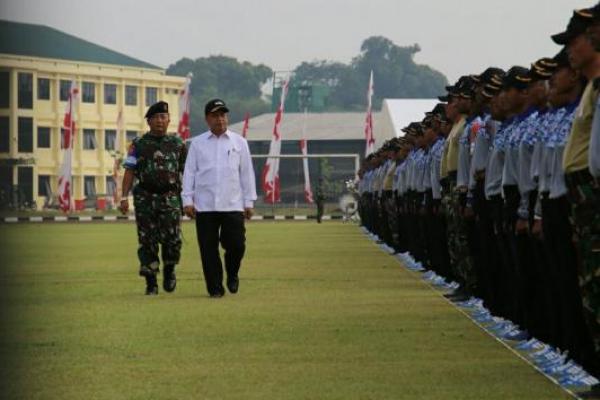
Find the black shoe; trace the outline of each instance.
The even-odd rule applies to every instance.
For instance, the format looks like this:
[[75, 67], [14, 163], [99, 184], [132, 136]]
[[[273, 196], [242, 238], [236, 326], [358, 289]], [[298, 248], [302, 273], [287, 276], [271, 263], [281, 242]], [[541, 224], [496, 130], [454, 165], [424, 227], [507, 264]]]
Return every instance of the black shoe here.
[[173, 265], [166, 265], [163, 270], [163, 289], [167, 292], [172, 292], [174, 291], [176, 287], [176, 283], [175, 266]]
[[148, 295], [158, 295], [158, 286], [156, 276], [157, 275], [151, 274], [145, 276], [146, 282], [146, 289], [145, 294]]
[[148, 267], [142, 266], [139, 272], [139, 275], [144, 277], [146, 281], [146, 288], [145, 295], [158, 295], [158, 287], [156, 275], [157, 271], [152, 270]]
[[209, 294], [209, 297], [212, 298], [220, 298], [224, 296], [224, 293], [220, 292], [216, 292], [218, 293], [213, 293]]
[[230, 293], [234, 294], [238, 292], [239, 285], [239, 281], [238, 277], [227, 278], [227, 287]]

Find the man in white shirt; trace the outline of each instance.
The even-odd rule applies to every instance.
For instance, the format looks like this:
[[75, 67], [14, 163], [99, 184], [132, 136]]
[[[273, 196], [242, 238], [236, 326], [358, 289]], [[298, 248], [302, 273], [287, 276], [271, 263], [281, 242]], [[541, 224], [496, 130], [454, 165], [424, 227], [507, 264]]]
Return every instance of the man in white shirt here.
[[182, 200], [185, 215], [196, 220], [196, 228], [206, 286], [210, 297], [217, 298], [224, 296], [223, 279], [223, 267], [219, 252], [219, 241], [224, 249], [224, 260], [227, 277], [227, 287], [230, 293], [237, 293], [239, 284], [238, 273], [245, 250], [245, 219], [251, 219], [254, 201], [257, 199], [253, 166], [247, 141], [238, 134], [228, 130], [228, 109], [224, 101], [217, 98], [208, 102], [205, 107], [205, 118], [210, 130], [192, 139], [183, 176]]

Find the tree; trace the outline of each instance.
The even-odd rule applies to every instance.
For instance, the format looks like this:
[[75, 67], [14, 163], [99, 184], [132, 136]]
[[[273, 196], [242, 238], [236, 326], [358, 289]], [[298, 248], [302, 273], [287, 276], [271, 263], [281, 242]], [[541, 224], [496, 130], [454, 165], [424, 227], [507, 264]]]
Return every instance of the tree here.
[[185, 57], [168, 67], [167, 73], [172, 75], [185, 76], [191, 71], [194, 75], [191, 85], [191, 119], [190, 123], [192, 134], [199, 134], [207, 129], [204, 119], [204, 106], [207, 101], [213, 98], [222, 98], [228, 105], [231, 111], [229, 117], [231, 124], [242, 120], [247, 111], [252, 115], [257, 115], [269, 111], [270, 105], [261, 98], [261, 87], [272, 75], [272, 70], [263, 64], [255, 65], [248, 62], [240, 62], [235, 58], [219, 55], [199, 58], [193, 60]]
[[414, 62], [414, 55], [421, 50], [418, 44], [404, 47], [398, 46], [388, 39], [380, 36], [375, 36], [366, 39], [361, 45], [360, 54], [355, 57], [349, 65], [341, 63], [326, 61], [303, 62], [295, 69], [295, 78], [303, 81], [325, 83], [331, 88], [331, 95], [329, 101], [329, 110], [363, 110], [366, 104], [366, 92], [370, 71], [373, 70], [375, 87], [375, 92], [373, 100], [375, 109], [380, 109], [383, 98], [431, 98], [443, 93], [447, 81], [444, 75], [427, 66], [419, 65]]

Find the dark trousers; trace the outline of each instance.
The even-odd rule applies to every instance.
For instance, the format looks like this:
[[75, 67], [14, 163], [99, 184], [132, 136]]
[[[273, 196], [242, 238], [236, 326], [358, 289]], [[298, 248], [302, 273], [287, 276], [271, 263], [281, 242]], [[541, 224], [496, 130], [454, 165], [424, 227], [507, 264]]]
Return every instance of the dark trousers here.
[[196, 212], [196, 225], [197, 237], [200, 249], [202, 265], [207, 289], [210, 294], [224, 293], [223, 282], [223, 267], [219, 251], [219, 242], [225, 251], [224, 253], [225, 269], [229, 279], [237, 277], [245, 250], [245, 235], [244, 214], [240, 212]]

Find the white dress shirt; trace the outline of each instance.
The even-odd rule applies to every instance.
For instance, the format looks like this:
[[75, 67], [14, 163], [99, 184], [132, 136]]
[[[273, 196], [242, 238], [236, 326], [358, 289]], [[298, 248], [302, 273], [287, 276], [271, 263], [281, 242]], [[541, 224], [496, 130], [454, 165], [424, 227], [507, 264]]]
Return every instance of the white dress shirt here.
[[246, 139], [228, 129], [226, 132], [218, 136], [208, 131], [192, 139], [190, 147], [188, 151], [183, 178], [182, 199], [184, 207], [193, 205], [198, 212], [226, 211], [242, 211], [246, 208], [253, 208], [254, 202], [257, 198], [254, 172], [248, 144]]

